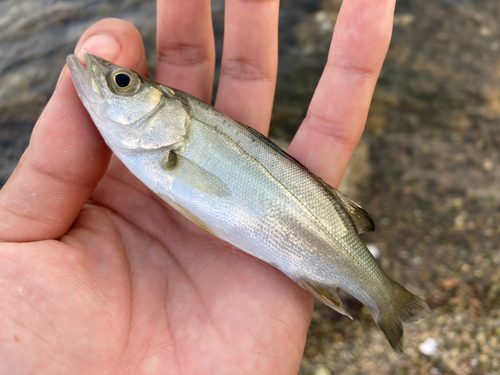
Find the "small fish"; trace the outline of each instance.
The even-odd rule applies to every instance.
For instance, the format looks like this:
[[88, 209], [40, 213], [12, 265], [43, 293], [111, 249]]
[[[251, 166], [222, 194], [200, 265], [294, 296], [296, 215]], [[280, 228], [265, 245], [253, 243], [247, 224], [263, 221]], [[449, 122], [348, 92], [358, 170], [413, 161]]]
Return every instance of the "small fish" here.
[[86, 69], [74, 55], [68, 55], [67, 62], [80, 97], [106, 142], [118, 158], [147, 186], [186, 217], [211, 233], [277, 268], [324, 303], [342, 314], [351, 317], [338, 296], [338, 288], [343, 289], [367, 306], [376, 322], [396, 352], [403, 352], [403, 322], [413, 322], [428, 314], [429, 309], [426, 303], [386, 275], [357, 234], [374, 230], [373, 221], [364, 209], [316, 176], [264, 136], [251, 128], [234, 120], [194, 97], [150, 80], [129, 69], [117, 66], [101, 58], [86, 54]]

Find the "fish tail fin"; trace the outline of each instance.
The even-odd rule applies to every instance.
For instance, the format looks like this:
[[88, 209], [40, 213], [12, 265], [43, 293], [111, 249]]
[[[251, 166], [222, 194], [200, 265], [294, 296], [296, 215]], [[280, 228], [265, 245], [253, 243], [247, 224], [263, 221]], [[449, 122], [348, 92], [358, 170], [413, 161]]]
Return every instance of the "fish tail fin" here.
[[383, 332], [390, 344], [397, 353], [403, 354], [403, 329], [402, 322], [409, 323], [416, 321], [426, 316], [431, 311], [425, 301], [410, 292], [397, 282], [391, 280], [392, 284], [392, 302], [389, 307], [381, 311], [376, 323]]
[[337, 286], [326, 286], [322, 284], [317, 283], [311, 280], [300, 279], [300, 284], [307, 290], [312, 293], [315, 297], [328, 306], [341, 314], [353, 319], [352, 316], [347, 309], [343, 304], [338, 295]]

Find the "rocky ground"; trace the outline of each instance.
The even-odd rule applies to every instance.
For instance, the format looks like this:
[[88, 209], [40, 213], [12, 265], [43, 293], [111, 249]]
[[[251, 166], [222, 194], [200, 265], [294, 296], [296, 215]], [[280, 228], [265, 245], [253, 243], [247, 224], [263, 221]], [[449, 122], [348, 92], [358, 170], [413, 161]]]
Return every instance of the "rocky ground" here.
[[[425, 297], [432, 310], [432, 316], [406, 327], [406, 353], [403, 357], [392, 353], [364, 307], [352, 299], [350, 307], [356, 318], [351, 322], [318, 304], [310, 330], [301, 374], [500, 374], [500, 171], [499, 167], [500, 131], [500, 3], [496, 1], [399, 1], [397, 6], [393, 39], [374, 97], [362, 145], [347, 176], [347, 189], [372, 215], [378, 225], [376, 232], [364, 237], [381, 250], [380, 261], [387, 272], [417, 294]], [[336, 20], [339, 3], [327, 1], [296, 28], [298, 43], [305, 53], [325, 53], [327, 28]]]
[[[392, 43], [374, 96], [365, 134], [343, 182], [343, 190], [369, 210], [377, 225], [377, 231], [364, 236], [365, 240], [379, 249], [381, 264], [387, 272], [413, 292], [425, 298], [433, 311], [427, 319], [406, 326], [405, 355], [399, 356], [392, 351], [364, 307], [349, 296], [343, 297], [354, 317], [353, 322], [318, 303], [310, 329], [300, 375], [356, 374], [500, 374], [500, 168], [500, 17], [500, 2], [496, 0], [398, 0]], [[79, 36], [88, 25], [105, 16], [117, 16], [134, 22], [144, 36], [153, 66], [155, 24], [154, 1], [119, 0], [61, 2], [53, 0], [35, 1], [4, 0], [0, 5], [0, 185], [5, 182], [27, 144], [32, 127], [50, 95], [66, 55], [71, 52]], [[325, 62], [331, 36], [341, 0], [282, 0], [279, 79], [271, 135], [283, 144], [290, 140], [304, 115]], [[223, 26], [223, 0], [214, 1], [214, 21], [220, 57]]]

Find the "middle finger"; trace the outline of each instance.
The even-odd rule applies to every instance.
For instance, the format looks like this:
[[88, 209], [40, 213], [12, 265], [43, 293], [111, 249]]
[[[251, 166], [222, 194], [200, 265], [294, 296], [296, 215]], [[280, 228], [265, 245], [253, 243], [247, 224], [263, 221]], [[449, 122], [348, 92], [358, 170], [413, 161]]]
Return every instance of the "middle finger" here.
[[211, 0], [157, 0], [157, 60], [155, 80], [170, 86], [184, 91], [206, 102], [210, 102], [212, 90], [215, 60], [215, 51], [211, 12]]
[[278, 53], [278, 30], [279, 0], [226, 0], [225, 19], [224, 46], [221, 67], [221, 74], [217, 96], [216, 107], [224, 113], [258, 130], [267, 135], [270, 121], [276, 81]]

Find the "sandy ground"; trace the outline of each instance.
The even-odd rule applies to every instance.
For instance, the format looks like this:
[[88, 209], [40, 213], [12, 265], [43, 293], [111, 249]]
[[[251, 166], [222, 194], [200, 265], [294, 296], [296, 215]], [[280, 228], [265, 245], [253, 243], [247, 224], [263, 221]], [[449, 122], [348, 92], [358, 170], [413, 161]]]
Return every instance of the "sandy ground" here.
[[[309, 333], [301, 374], [500, 374], [500, 171], [499, 167], [500, 125], [500, 2], [450, 1], [398, 1], [393, 38], [374, 97], [363, 140], [344, 182], [344, 189], [371, 213], [377, 225], [377, 231], [364, 237], [367, 243], [375, 244], [381, 252], [380, 261], [386, 272], [417, 294], [425, 298], [431, 307], [433, 313], [424, 320], [406, 326], [405, 355], [399, 356], [392, 352], [363, 306], [351, 298], [349, 307], [354, 313], [354, 321], [341, 317], [318, 304]], [[303, 49], [315, 52], [328, 48], [322, 36], [329, 21], [335, 22], [339, 3], [324, 2], [321, 8], [296, 28]], [[433, 339], [437, 345], [435, 349], [430, 348]]]

